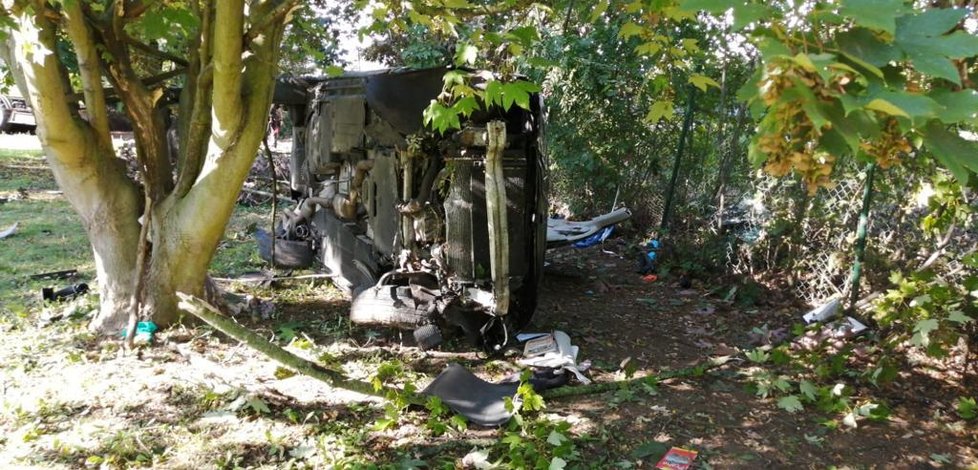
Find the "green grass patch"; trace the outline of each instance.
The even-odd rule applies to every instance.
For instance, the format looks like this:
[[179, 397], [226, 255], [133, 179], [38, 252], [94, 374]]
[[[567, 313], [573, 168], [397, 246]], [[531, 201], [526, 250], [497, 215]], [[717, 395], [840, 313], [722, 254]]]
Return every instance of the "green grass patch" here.
[[[41, 151], [0, 149], [0, 197], [7, 200], [0, 205], [0, 231], [17, 222], [17, 232], [9, 238], [0, 241], [0, 312], [7, 314], [13, 311], [33, 310], [41, 306], [40, 291], [42, 287], [60, 287], [77, 282], [86, 282], [95, 288], [95, 271], [93, 254], [79, 218], [61, 194], [46, 192], [57, 190], [57, 185]], [[257, 227], [270, 228], [271, 203], [251, 206], [238, 205], [234, 212], [212, 262], [211, 274], [222, 277], [235, 277], [246, 273], [267, 269], [267, 264], [259, 257], [254, 232]], [[80, 274], [75, 280], [31, 280], [30, 275], [76, 268]]]
[[238, 205], [235, 209], [226, 229], [224, 238], [220, 243], [210, 268], [212, 275], [223, 277], [236, 277], [248, 272], [260, 271], [267, 268], [268, 264], [259, 257], [256, 240], [254, 234], [256, 228], [270, 229], [270, 220], [271, 204], [252, 206]]
[[[0, 229], [4, 229], [15, 223], [19, 225], [15, 234], [0, 241], [0, 312], [20, 307], [21, 309], [39, 307], [41, 303], [40, 289], [48, 286], [60, 288], [70, 282], [87, 282], [94, 287], [94, 261], [88, 240], [77, 215], [62, 197], [53, 198], [12, 200], [0, 205]], [[78, 280], [31, 280], [30, 275], [77, 268], [79, 275]]]
[[57, 190], [57, 185], [44, 157], [41, 151], [0, 149], [0, 198], [5, 193], [22, 190]]

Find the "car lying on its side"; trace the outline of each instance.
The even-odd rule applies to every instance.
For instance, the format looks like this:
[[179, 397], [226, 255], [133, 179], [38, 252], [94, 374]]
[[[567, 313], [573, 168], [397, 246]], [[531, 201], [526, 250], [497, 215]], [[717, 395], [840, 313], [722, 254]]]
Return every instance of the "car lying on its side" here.
[[[461, 130], [440, 134], [423, 127], [422, 111], [441, 91], [445, 69], [395, 70], [354, 74], [325, 79], [279, 80], [274, 102], [288, 107], [293, 123], [293, 147], [290, 161], [291, 183], [298, 205], [281, 217], [274, 235], [276, 265], [298, 267], [318, 263], [333, 276], [336, 284], [354, 295], [350, 316], [353, 322], [393, 326], [412, 330], [421, 348], [438, 344], [445, 333], [458, 331], [489, 350], [499, 350], [529, 321], [535, 309], [548, 239], [560, 244], [582, 239], [631, 215], [624, 208], [590, 222], [552, 222], [548, 232], [545, 157], [540, 149], [543, 116], [539, 96], [533, 95], [528, 109], [491, 107], [472, 114]], [[271, 235], [259, 233], [260, 253], [271, 260]], [[494, 125], [500, 132], [488, 134]], [[503, 147], [490, 147], [503, 140]]]

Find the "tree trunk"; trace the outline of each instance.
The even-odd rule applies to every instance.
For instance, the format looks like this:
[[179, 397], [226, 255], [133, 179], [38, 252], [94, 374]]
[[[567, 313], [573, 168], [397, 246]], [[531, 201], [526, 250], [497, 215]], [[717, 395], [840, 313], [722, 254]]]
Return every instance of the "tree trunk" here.
[[[124, 2], [112, 2], [112, 12], [94, 11], [87, 2], [56, 2], [42, 9], [18, 0], [10, 5], [14, 26], [0, 44], [0, 54], [34, 111], [37, 122], [37, 134], [59, 186], [80, 217], [94, 251], [101, 307], [90, 328], [116, 336], [136, 311], [140, 320], [151, 320], [163, 327], [179, 320], [177, 290], [213, 300], [214, 289], [207, 289], [207, 270], [233, 210], [237, 194], [253, 162], [267, 120], [283, 31], [298, 0], [275, 0], [246, 3], [242, 0], [223, 0], [204, 7], [192, 1], [188, 12], [200, 16], [201, 23], [188, 46], [193, 55], [178, 115], [183, 138], [174, 179], [164, 117], [168, 103], [162, 99], [162, 83], [149, 84], [138, 75], [130, 48], [137, 39], [128, 35], [125, 25], [144, 12]], [[108, 126], [106, 94], [102, 88], [106, 80], [111, 83], [133, 126], [139, 172], [138, 182], [130, 179], [112, 147]], [[75, 96], [58, 41], [66, 39], [71, 43], [88, 119], [80, 119]], [[143, 240], [140, 221], [148, 201], [150, 211]]]

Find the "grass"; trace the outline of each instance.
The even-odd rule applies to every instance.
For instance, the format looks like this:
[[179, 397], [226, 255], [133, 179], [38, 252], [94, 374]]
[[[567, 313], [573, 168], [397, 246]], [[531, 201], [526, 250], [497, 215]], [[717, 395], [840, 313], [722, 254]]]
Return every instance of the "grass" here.
[[[32, 274], [71, 269], [77, 269], [79, 273], [78, 282], [94, 282], [94, 260], [85, 234], [77, 215], [63, 197], [46, 192], [56, 190], [57, 186], [43, 159], [37, 151], [20, 151], [0, 150], [0, 198], [8, 200], [0, 206], [0, 230], [18, 223], [16, 234], [0, 241], [0, 313], [8, 314], [12, 311], [33, 309], [41, 305], [40, 293], [41, 287], [64, 287], [47, 281], [29, 279]], [[52, 281], [64, 284], [71, 281]]]
[[[64, 197], [56, 192], [58, 187], [40, 151], [0, 149], [0, 198], [7, 202], [0, 204], [0, 231], [17, 222], [17, 232], [9, 238], [0, 241], [0, 312], [35, 310], [41, 306], [40, 291], [42, 287], [61, 287], [73, 282], [87, 282], [94, 288], [95, 268], [93, 255], [85, 233], [78, 217]], [[270, 204], [251, 206], [238, 206], [228, 224], [225, 237], [220, 243], [211, 266], [212, 275], [232, 277], [266, 268], [266, 264], [258, 255], [253, 235], [255, 228], [269, 225]], [[32, 280], [29, 275], [75, 268], [79, 274], [76, 280]]]

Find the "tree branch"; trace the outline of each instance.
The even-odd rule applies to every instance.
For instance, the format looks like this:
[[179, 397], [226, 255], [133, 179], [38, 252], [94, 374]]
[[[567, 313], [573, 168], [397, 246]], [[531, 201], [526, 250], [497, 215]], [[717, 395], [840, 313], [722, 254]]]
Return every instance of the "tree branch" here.
[[261, 14], [262, 19], [251, 26], [245, 34], [245, 38], [246, 42], [251, 42], [268, 29], [272, 25], [286, 22], [287, 17], [298, 7], [298, 0], [289, 0], [283, 2], [278, 5], [273, 7], [269, 12]]
[[189, 62], [185, 59], [163, 51], [138, 41], [127, 35], [123, 39], [125, 43], [136, 49], [141, 51], [147, 54], [173, 62], [182, 67], [187, 67]]
[[124, 103], [127, 114], [133, 126], [137, 155], [143, 174], [147, 192], [154, 202], [159, 202], [173, 187], [165, 125], [162, 112], [156, 107], [156, 97], [141, 81], [133, 68], [122, 28], [125, 11], [121, 0], [117, 0], [112, 6], [111, 27], [96, 29], [96, 33], [101, 33], [102, 42], [113, 58], [103, 63], [108, 72], [108, 76], [120, 98]]
[[[340, 388], [367, 395], [385, 397], [392, 393], [404, 395], [404, 390], [384, 386], [377, 389], [371, 383], [350, 379], [338, 371], [332, 370], [298, 356], [270, 342], [218, 312], [216, 308], [199, 298], [180, 292], [176, 292], [180, 300], [179, 307], [232, 338], [245, 344], [262, 353], [269, 358], [297, 372], [321, 381], [334, 388]], [[420, 396], [412, 394], [406, 397], [409, 404], [424, 405], [425, 401]]]
[[200, 11], [203, 20], [200, 33], [197, 37], [197, 53], [193, 63], [196, 68], [196, 75], [187, 75], [197, 79], [189, 80], [182, 97], [180, 109], [182, 122], [180, 128], [181, 140], [179, 173], [174, 194], [176, 198], [183, 198], [194, 184], [201, 169], [210, 135], [212, 120], [211, 110], [213, 83], [213, 66], [211, 60], [211, 51], [214, 29], [213, 23], [214, 11], [212, 5], [208, 4]]
[[[6, 62], [26, 92], [31, 105], [42, 118], [38, 124], [38, 135], [46, 148], [50, 149], [49, 156], [66, 165], [73, 166], [81, 164], [86, 157], [85, 152], [79, 151], [78, 142], [85, 141], [86, 136], [83, 129], [75, 119], [76, 115], [64, 97], [70, 90], [65, 87], [66, 81], [56, 51], [56, 29], [54, 24], [44, 16], [12, 14], [17, 27], [9, 31]], [[37, 30], [37, 37], [31, 37], [27, 32]]]
[[228, 150], [233, 144], [241, 125], [243, 112], [242, 97], [242, 38], [244, 23], [244, 0], [221, 0], [216, 3], [216, 18], [220, 19], [214, 24], [213, 51], [214, 73], [212, 139], [220, 150]]
[[729, 356], [721, 356], [704, 361], [694, 366], [676, 370], [667, 371], [657, 374], [622, 381], [595, 383], [574, 387], [563, 387], [544, 391], [539, 395], [548, 400], [606, 392], [644, 383], [652, 385], [662, 381], [677, 378], [702, 376], [708, 370], [724, 365], [731, 360]]

